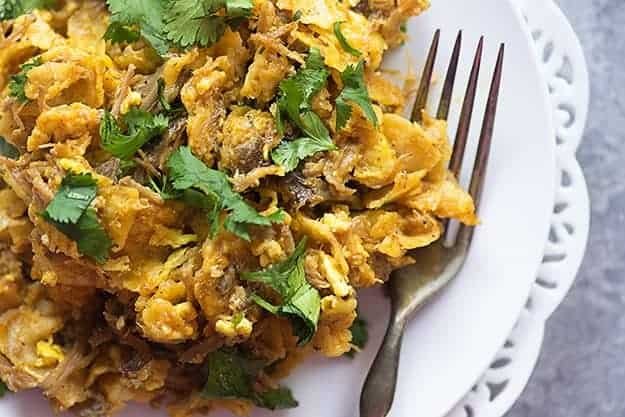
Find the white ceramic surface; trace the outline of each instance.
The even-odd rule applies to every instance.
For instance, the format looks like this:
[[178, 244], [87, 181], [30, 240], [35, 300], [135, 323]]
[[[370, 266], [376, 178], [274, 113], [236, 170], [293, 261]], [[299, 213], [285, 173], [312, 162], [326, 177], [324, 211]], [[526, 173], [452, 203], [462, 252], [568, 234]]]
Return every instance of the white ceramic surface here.
[[[409, 24], [410, 42], [389, 57], [388, 65], [405, 71], [409, 61], [419, 71], [435, 28], [443, 29], [438, 74], [443, 74], [456, 31], [463, 29], [465, 38], [462, 68], [466, 69], [459, 77], [457, 95], [462, 95], [473, 50], [481, 33], [486, 36], [484, 75], [491, 70], [499, 42], [505, 42], [507, 48], [506, 63], [492, 158], [481, 213], [484, 224], [479, 227], [467, 264], [458, 279], [446, 291], [411, 322], [405, 338], [396, 402], [391, 414], [395, 417], [440, 417], [450, 410], [479, 377], [508, 336], [526, 300], [540, 263], [548, 231], [554, 198], [555, 168], [554, 135], [546, 89], [531, 46], [531, 38], [517, 10], [506, 0], [436, 0], [431, 10]], [[365, 351], [353, 360], [343, 358], [334, 360], [314, 358], [299, 368], [286, 382], [293, 390], [301, 404], [297, 409], [277, 413], [255, 412], [253, 416], [310, 417], [356, 417], [360, 388], [366, 371], [380, 342], [388, 313], [387, 304], [380, 291], [372, 290], [361, 295], [361, 307], [370, 324], [371, 340]], [[39, 393], [23, 393], [7, 397], [0, 402], [0, 415], [20, 417], [49, 417], [53, 416]], [[165, 416], [164, 412], [150, 411], [136, 405], [122, 413], [123, 417]], [[489, 80], [483, 76], [476, 113], [481, 115]], [[480, 124], [476, 117], [474, 125], [475, 137]], [[451, 124], [455, 124], [457, 113], [452, 115]]]
[[530, 377], [540, 352], [546, 321], [563, 300], [574, 281], [582, 261], [589, 235], [590, 215], [589, 197], [584, 175], [576, 158], [576, 151], [581, 142], [588, 114], [590, 91], [590, 83], [587, 65], [579, 39], [565, 16], [552, 0], [513, 0], [522, 12], [534, 38], [535, 50], [545, 81], [548, 86], [556, 132], [552, 140], [556, 143], [556, 163], [559, 177], [551, 222], [551, 232], [545, 248], [544, 255], [529, 297], [511, 334], [475, 385], [455, 407], [448, 417], [501, 417], [507, 412], [521, 394]]

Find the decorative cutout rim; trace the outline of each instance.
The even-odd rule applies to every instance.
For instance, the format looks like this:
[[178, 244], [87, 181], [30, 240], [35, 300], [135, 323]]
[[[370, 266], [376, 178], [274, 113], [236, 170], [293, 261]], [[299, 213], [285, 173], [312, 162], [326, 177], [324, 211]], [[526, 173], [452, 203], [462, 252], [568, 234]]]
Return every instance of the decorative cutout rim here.
[[580, 42], [566, 17], [553, 0], [510, 0], [522, 13], [534, 40], [537, 57], [549, 91], [554, 119], [557, 160], [557, 187], [549, 237], [546, 245], [543, 259], [526, 305], [506, 342], [482, 376], [473, 387], [448, 415], [448, 417], [501, 417], [509, 410], [519, 397], [529, 380], [541, 350], [546, 321], [561, 303], [573, 284], [584, 255], [588, 238], [590, 218], [590, 206], [587, 187], [582, 170], [576, 158], [576, 151], [581, 142], [588, 114], [590, 90], [588, 70]]

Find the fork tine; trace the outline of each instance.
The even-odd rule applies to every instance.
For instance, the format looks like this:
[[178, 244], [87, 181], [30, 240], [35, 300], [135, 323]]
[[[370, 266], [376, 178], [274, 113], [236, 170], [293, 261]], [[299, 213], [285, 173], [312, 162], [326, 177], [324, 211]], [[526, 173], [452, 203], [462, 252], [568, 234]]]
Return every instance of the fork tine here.
[[459, 31], [456, 40], [445, 80], [437, 114], [437, 120], [447, 120], [448, 118], [450, 107], [452, 97], [457, 73], [462, 41], [462, 31]]
[[[505, 45], [501, 43], [490, 89], [484, 118], [480, 135], [479, 143], [471, 180], [469, 188], [469, 192], [474, 201], [476, 208], [479, 208], [490, 154], [498, 101], [501, 84], [505, 51]], [[459, 233], [459, 239], [463, 239], [465, 243], [469, 244], [473, 234], [473, 227], [465, 226], [461, 226]]]
[[473, 64], [465, 96], [460, 117], [452, 154], [450, 164], [450, 170], [457, 179], [461, 169], [470, 127], [476, 95], [482, 56], [484, 37], [482, 36], [479, 42]]
[[505, 51], [505, 45], [501, 44], [499, 51], [496, 65], [489, 93], [489, 96], [486, 107], [486, 113], [483, 121], [479, 144], [469, 192], [473, 198], [477, 207], [479, 206], [491, 147], [498, 101], [503, 69], [503, 63]]
[[439, 28], [435, 33], [432, 42], [421, 78], [420, 84], [417, 93], [411, 116], [411, 120], [414, 122], [422, 122], [422, 111], [426, 108], [428, 96], [433, 74], [434, 67], [438, 50], [441, 30]]

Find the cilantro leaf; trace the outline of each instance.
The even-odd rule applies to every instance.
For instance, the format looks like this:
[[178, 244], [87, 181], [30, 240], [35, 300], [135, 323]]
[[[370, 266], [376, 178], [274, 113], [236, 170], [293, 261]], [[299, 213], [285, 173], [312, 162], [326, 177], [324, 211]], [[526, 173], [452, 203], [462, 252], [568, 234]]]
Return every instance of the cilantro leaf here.
[[227, 25], [236, 25], [243, 19], [250, 16], [253, 8], [252, 0], [171, 0], [168, 9], [168, 16], [164, 29], [167, 35], [167, 39], [177, 46], [187, 48], [196, 45], [204, 47], [210, 46], [217, 42], [224, 33]]
[[47, 9], [56, 6], [56, 0], [0, 0], [0, 20], [6, 20], [13, 19], [36, 9]]
[[300, 69], [297, 73], [280, 82], [279, 88], [278, 109], [280, 113], [288, 116], [290, 120], [306, 134], [319, 139], [324, 139], [330, 135], [325, 127], [316, 131], [308, 132], [310, 125], [305, 124], [302, 120], [301, 115], [312, 112], [312, 101], [314, 97], [326, 84], [329, 72], [326, 68], [322, 57], [318, 49], [312, 47], [304, 67]]
[[66, 224], [71, 223], [77, 223], [79, 219], [95, 198], [97, 191], [97, 184], [91, 174], [68, 174], [63, 179], [61, 185], [54, 198], [48, 205], [44, 212], [44, 217], [55, 222]]
[[[363, 319], [358, 316], [354, 321], [350, 329], [352, 335], [352, 339], [351, 344], [359, 349], [363, 349], [368, 341], [368, 335], [367, 322]], [[357, 350], [353, 348], [345, 354], [349, 357], [354, 357]]]
[[315, 95], [325, 86], [329, 73], [325, 66], [323, 58], [318, 49], [312, 48], [306, 61], [305, 66], [292, 76], [282, 81], [279, 86], [279, 93], [277, 115], [277, 124], [280, 131], [284, 131], [282, 119], [283, 115], [288, 117], [290, 121], [307, 136], [292, 142], [284, 142], [271, 154], [274, 162], [284, 167], [287, 172], [294, 170], [301, 160], [318, 152], [337, 149], [333, 143], [328, 130], [320, 118], [312, 109], [312, 101]]
[[257, 393], [256, 398], [256, 405], [260, 407], [272, 410], [295, 408], [299, 405], [293, 396], [291, 390], [285, 387], [278, 387], [280, 388], [271, 389], [262, 393]]
[[255, 390], [256, 382], [264, 366], [262, 361], [250, 359], [234, 352], [222, 349], [212, 353], [208, 358], [206, 366], [208, 375], [207, 380], [201, 393], [203, 397], [211, 399], [246, 399], [261, 407], [273, 410], [297, 407], [298, 403], [293, 397], [291, 391], [285, 387], [280, 387], [262, 392]]
[[169, 121], [167, 117], [163, 115], [154, 115], [151, 113], [137, 108], [133, 108], [121, 118], [127, 126], [127, 134], [123, 134], [117, 122], [111, 113], [105, 111], [100, 126], [100, 132], [102, 148], [120, 159], [127, 159], [133, 156], [137, 150], [152, 139], [164, 133], [168, 126]]
[[200, 160], [196, 158], [188, 147], [179, 147], [170, 157], [167, 163], [172, 189], [177, 192], [176, 197], [181, 199], [190, 205], [208, 210], [208, 219], [211, 224], [211, 232], [214, 237], [218, 231], [219, 223], [219, 215], [222, 210], [227, 210], [227, 216], [224, 223], [225, 229], [245, 240], [250, 241], [248, 225], [269, 226], [273, 223], [282, 222], [284, 217], [283, 212], [279, 211], [268, 217], [262, 216], [237, 193], [233, 191], [227, 176], [223, 172], [209, 168]]
[[103, 38], [116, 42], [126, 41], [131, 42], [135, 40], [139, 34], [162, 56], [168, 52], [170, 46], [163, 31], [164, 27], [163, 17], [165, 14], [165, 9], [167, 2], [164, 0], [106, 0], [111, 14], [110, 25]]
[[284, 315], [291, 320], [295, 333], [299, 339], [299, 346], [304, 345], [310, 341], [316, 331], [320, 312], [320, 296], [317, 290], [308, 283], [305, 277], [304, 266], [304, 255], [306, 247], [305, 237], [297, 246], [292, 255], [282, 262], [275, 264], [264, 270], [256, 272], [249, 272], [241, 274], [241, 279], [263, 283], [276, 291], [282, 298], [281, 304], [277, 306], [268, 302], [258, 295], [253, 295], [252, 299], [260, 306], [273, 314]]
[[362, 110], [366, 118], [377, 127], [378, 123], [377, 115], [374, 110], [365, 84], [364, 75], [364, 61], [360, 61], [356, 66], [349, 66], [342, 72], [341, 77], [344, 84], [344, 88], [336, 100], [336, 112], [337, 110], [336, 122], [337, 130], [342, 129], [347, 123], [351, 116], [352, 110], [350, 102], [357, 104]]
[[0, 381], [0, 398], [4, 397], [7, 393], [11, 392], [7, 386], [3, 381]]
[[93, 259], [99, 263], [104, 263], [108, 258], [111, 242], [97, 218], [96, 211], [89, 206], [95, 197], [97, 190], [97, 184], [90, 174], [74, 174], [70, 173], [64, 178], [58, 191], [54, 198], [48, 205], [42, 214], [42, 217], [71, 239], [77, 242], [79, 252]]
[[340, 27], [343, 21], [335, 22], [333, 27], [335, 36], [336, 36], [342, 48], [348, 53], [354, 56], [358, 57], [362, 56], [362, 53], [350, 45], [347, 40], [342, 33]]
[[15, 160], [19, 158], [20, 154], [19, 150], [13, 145], [7, 141], [7, 140], [0, 136], [0, 155], [1, 155], [10, 159], [14, 159]]
[[287, 173], [297, 168], [300, 161], [319, 152], [334, 150], [338, 148], [331, 142], [317, 140], [312, 138], [305, 137], [290, 141], [282, 141], [279, 146], [272, 151], [272, 160], [283, 167]]
[[97, 214], [93, 208], [88, 208], [80, 218], [76, 225], [58, 225], [57, 227], [66, 235], [77, 242], [79, 252], [93, 259], [100, 264], [106, 263], [112, 243], [102, 226], [98, 221]]
[[253, 397], [253, 392], [252, 379], [262, 366], [259, 366], [254, 362], [235, 354], [223, 350], [219, 350], [211, 354], [207, 360], [208, 376], [207, 380], [202, 391], [202, 395], [207, 398], [245, 399], [249, 399]]
[[168, 115], [172, 117], [180, 116], [186, 114], [186, 110], [183, 104], [179, 100], [173, 105], [169, 102], [165, 96], [165, 83], [163, 79], [159, 77], [158, 84], [158, 100], [164, 112]]
[[9, 95], [15, 98], [22, 103], [26, 103], [31, 100], [26, 96], [25, 91], [25, 86], [28, 79], [28, 72], [32, 69], [43, 64], [40, 57], [36, 57], [28, 62], [21, 65], [18, 73], [12, 76], [8, 86], [9, 86]]
[[125, 25], [120, 22], [113, 21], [109, 25], [104, 35], [104, 39], [110, 40], [114, 43], [119, 43], [126, 42], [130, 43], [138, 41], [141, 37], [140, 31], [136, 29], [131, 26]]

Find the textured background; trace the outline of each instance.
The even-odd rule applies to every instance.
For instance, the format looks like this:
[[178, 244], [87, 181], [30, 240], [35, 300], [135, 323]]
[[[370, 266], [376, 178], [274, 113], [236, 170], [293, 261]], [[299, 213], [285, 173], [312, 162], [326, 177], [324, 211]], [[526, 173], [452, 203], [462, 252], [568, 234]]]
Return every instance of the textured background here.
[[544, 349], [535, 372], [527, 389], [507, 417], [625, 417], [625, 69], [625, 0], [560, 0], [560, 4], [580, 36], [589, 63], [592, 86], [591, 110], [584, 142], [578, 154], [589, 185], [592, 204], [592, 221], [589, 248], [577, 282], [563, 304], [548, 322]]

